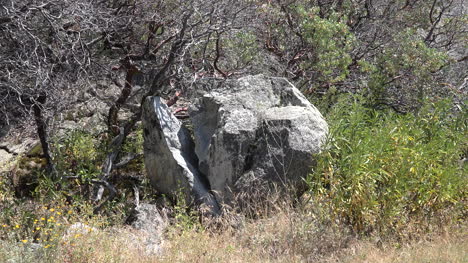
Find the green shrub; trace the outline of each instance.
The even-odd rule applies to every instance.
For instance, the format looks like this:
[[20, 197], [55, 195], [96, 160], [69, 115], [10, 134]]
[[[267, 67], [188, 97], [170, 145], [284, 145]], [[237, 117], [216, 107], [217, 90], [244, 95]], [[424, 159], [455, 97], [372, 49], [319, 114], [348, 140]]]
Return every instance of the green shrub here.
[[328, 207], [332, 216], [351, 225], [356, 232], [367, 233], [376, 230], [381, 232], [400, 231], [412, 223], [428, 223], [436, 218], [455, 219], [463, 209], [467, 195], [466, 164], [461, 164], [460, 160], [467, 149], [466, 110], [455, 114], [450, 109], [450, 103], [442, 102], [428, 105], [417, 114], [400, 115], [389, 111], [381, 111], [365, 108], [354, 96], [355, 102], [343, 100], [331, 111], [328, 121], [331, 127], [327, 151], [318, 156], [318, 165], [309, 179], [313, 196]]
[[105, 152], [103, 149], [99, 149], [97, 141], [91, 133], [79, 130], [71, 130], [65, 138], [58, 140], [53, 143], [54, 151], [54, 158], [59, 174], [78, 176], [84, 180], [96, 178], [100, 173], [100, 168], [99, 166], [104, 158]]
[[[359, 62], [362, 70], [369, 73], [368, 87], [370, 92], [369, 95], [375, 100], [374, 103], [386, 102], [406, 109], [418, 109], [427, 95], [431, 93], [436, 82], [433, 75], [449, 62], [449, 58], [447, 54], [434, 48], [428, 47], [421, 37], [412, 29], [411, 28], [394, 35], [392, 40], [386, 45], [378, 56], [376, 56], [372, 62], [362, 61]], [[391, 91], [391, 86], [398, 91]]]
[[350, 53], [356, 40], [354, 36], [346, 24], [346, 17], [336, 13], [331, 13], [329, 17], [323, 19], [319, 14], [320, 8], [316, 7], [308, 9], [301, 5], [298, 5], [297, 10], [299, 16], [300, 28], [304, 35], [304, 40], [313, 48], [313, 52], [317, 54], [315, 58], [304, 63], [300, 66], [304, 69], [310, 68], [319, 74], [319, 79], [331, 84], [345, 80], [349, 73], [348, 67], [352, 62]]

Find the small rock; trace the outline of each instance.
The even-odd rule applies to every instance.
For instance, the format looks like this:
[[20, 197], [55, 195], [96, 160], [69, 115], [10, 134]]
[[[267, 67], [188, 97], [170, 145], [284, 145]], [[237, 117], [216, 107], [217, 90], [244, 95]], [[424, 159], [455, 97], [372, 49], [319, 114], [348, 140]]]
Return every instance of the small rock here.
[[162, 252], [163, 235], [165, 230], [169, 224], [167, 214], [158, 209], [156, 205], [143, 203], [137, 206], [127, 220], [127, 224], [131, 225], [137, 231], [130, 234], [129, 240], [133, 245], [135, 247], [142, 247], [146, 254], [161, 254]]

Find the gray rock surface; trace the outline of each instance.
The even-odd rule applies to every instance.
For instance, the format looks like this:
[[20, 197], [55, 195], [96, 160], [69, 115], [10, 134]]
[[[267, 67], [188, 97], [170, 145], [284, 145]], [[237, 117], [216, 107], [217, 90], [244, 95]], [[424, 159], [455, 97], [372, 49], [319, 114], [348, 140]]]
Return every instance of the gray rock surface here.
[[8, 163], [14, 156], [14, 155], [5, 150], [1, 149], [0, 150], [0, 172], [4, 171], [5, 168], [5, 171], [8, 167], [7, 168]]
[[257, 75], [228, 81], [212, 89], [196, 101], [189, 111], [193, 126], [196, 146], [195, 150], [199, 160], [200, 171], [207, 176], [212, 190], [216, 193], [218, 200], [225, 202], [231, 200], [234, 194], [259, 191], [259, 187], [264, 186], [265, 191], [270, 191], [273, 183], [286, 189], [290, 186], [299, 191], [305, 187], [304, 179], [314, 164], [313, 154], [320, 152], [322, 145], [325, 141], [328, 130], [327, 124], [318, 110], [289, 82], [283, 78], [276, 78]]
[[137, 232], [132, 235], [133, 236], [128, 239], [142, 248], [147, 254], [161, 254], [162, 252], [163, 235], [165, 230], [169, 224], [169, 221], [166, 213], [158, 209], [156, 205], [144, 203], [135, 207], [134, 211], [130, 216], [127, 221]]
[[194, 202], [199, 205], [204, 205], [209, 214], [220, 214], [220, 209], [218, 203], [211, 194], [208, 186], [201, 175], [198, 170], [198, 162], [193, 149], [194, 145], [189, 132], [171, 112], [166, 104], [162, 101], [160, 97], [148, 97], [144, 104], [142, 117], [144, 130], [144, 144], [145, 166], [152, 185], [160, 192], [176, 198], [183, 193], [188, 202]]
[[300, 194], [305, 190], [306, 184], [304, 180], [315, 163], [312, 155], [320, 152], [328, 132], [327, 124], [318, 110], [286, 79], [255, 75], [234, 80], [205, 82], [201, 90], [207, 91], [195, 100], [189, 111], [195, 146], [190, 133], [172, 113], [164, 102], [158, 97], [147, 98], [143, 110], [145, 165], [152, 184], [159, 192], [175, 197], [178, 193], [182, 193], [192, 201], [206, 205], [213, 215], [219, 213], [219, 203], [230, 204], [239, 196], [255, 200], [256, 197], [265, 197], [276, 190], [292, 190], [294, 194]]
[[12, 138], [4, 138], [0, 143], [0, 173], [6, 172], [10, 170], [14, 165], [16, 161], [16, 157], [24, 153], [28, 153], [28, 151], [32, 149], [36, 146], [39, 145], [39, 141], [35, 139], [31, 138], [25, 138], [21, 140], [16, 140]]

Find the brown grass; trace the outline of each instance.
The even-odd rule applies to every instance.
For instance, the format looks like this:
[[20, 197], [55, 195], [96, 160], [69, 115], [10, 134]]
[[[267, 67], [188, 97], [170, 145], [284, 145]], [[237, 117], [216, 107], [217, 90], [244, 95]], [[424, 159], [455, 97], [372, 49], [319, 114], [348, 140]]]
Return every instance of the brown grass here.
[[406, 262], [436, 263], [443, 262], [451, 262], [455, 263], [464, 262], [468, 262], [468, 241], [467, 236], [460, 233], [449, 233], [451, 234], [442, 235], [429, 238], [425, 237], [427, 240], [402, 245], [388, 244], [379, 245], [366, 241], [357, 242], [345, 251], [342, 251], [339, 256], [335, 255], [329, 258], [326, 262], [345, 262], [349, 263], [358, 262], [381, 263]]
[[354, 238], [337, 229], [325, 228], [317, 228], [310, 224], [300, 225], [306, 222], [301, 218], [297, 219], [297, 215], [282, 213], [273, 217], [250, 222], [238, 230], [232, 228], [213, 231], [196, 229], [187, 231], [173, 228], [168, 231], [163, 255], [145, 255], [141, 248], [128, 246], [128, 232], [122, 231], [110, 238], [108, 234], [102, 234], [92, 235], [84, 238], [73, 247], [63, 246], [59, 249], [62, 256], [57, 258], [57, 262], [326, 262], [370, 262], [468, 262], [468, 240], [462, 230], [440, 234], [429, 234], [418, 241], [411, 243], [379, 242]]
[[[79, 263], [94, 262], [208, 262], [350, 262], [468, 262], [468, 241], [466, 233], [466, 227], [450, 228], [444, 231], [437, 231], [413, 238], [413, 241], [397, 242], [388, 238], [385, 242], [374, 238], [357, 238], [343, 227], [317, 218], [311, 214], [291, 208], [277, 211], [275, 215], [258, 219], [226, 219], [215, 227], [205, 228], [198, 225], [187, 227], [176, 225], [170, 227], [167, 231], [162, 255], [146, 255], [143, 247], [130, 241], [141, 234], [129, 228], [117, 228], [94, 231], [58, 243], [58, 247], [48, 249], [30, 250], [17, 243], [0, 243], [0, 261], [25, 262], [75, 262]], [[233, 221], [239, 222], [233, 225]]]

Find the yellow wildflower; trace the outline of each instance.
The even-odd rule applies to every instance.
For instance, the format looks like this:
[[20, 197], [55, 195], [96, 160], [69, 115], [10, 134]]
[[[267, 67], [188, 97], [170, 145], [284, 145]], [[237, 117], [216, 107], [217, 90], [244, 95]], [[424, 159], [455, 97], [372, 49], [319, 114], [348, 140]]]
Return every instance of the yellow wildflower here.
[[27, 243], [29, 241], [27, 240], [22, 240], [23, 243]]

